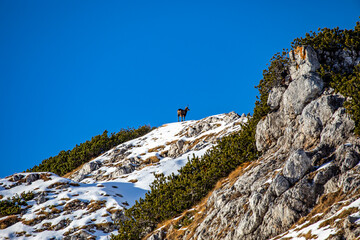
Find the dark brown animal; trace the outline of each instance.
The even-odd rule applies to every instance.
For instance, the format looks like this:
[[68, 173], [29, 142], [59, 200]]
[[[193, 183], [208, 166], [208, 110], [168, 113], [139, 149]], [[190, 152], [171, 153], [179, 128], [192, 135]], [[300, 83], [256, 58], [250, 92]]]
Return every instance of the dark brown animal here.
[[178, 117], [178, 123], [179, 121], [179, 117], [181, 117], [181, 121], [185, 121], [185, 119], [187, 112], [187, 111], [191, 110], [187, 107], [183, 110], [184, 109], [178, 109], [177, 113]]

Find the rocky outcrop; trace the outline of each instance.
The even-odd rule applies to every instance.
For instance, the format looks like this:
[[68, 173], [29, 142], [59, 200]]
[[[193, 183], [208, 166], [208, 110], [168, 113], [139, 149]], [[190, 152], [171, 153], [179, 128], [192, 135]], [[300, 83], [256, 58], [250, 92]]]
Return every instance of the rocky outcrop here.
[[[354, 123], [343, 106], [345, 100], [344, 96], [335, 93], [332, 89], [325, 87], [323, 81], [315, 71], [320, 67], [319, 61], [328, 61], [310, 47], [300, 47], [290, 53], [291, 62], [289, 69], [291, 82], [286, 86], [276, 87], [271, 90], [267, 103], [272, 111], [258, 123], [256, 130], [256, 147], [263, 153], [261, 158], [240, 172], [236, 180], [223, 180], [224, 184], [210, 195], [204, 205], [195, 206], [194, 223], [179, 230], [180, 239], [269, 239], [277, 236], [284, 239], [298, 237], [302, 234], [315, 234], [311, 229], [327, 228], [331, 230], [326, 237], [336, 233], [344, 239], [357, 239], [360, 235], [360, 219], [347, 209], [360, 201], [360, 139], [353, 135]], [[339, 66], [346, 67], [353, 65], [358, 58], [346, 51], [338, 54], [342, 59]], [[165, 239], [176, 231], [167, 225], [161, 228], [162, 234], [155, 230], [153, 239]], [[308, 221], [307, 226], [315, 224], [310, 230], [301, 225], [304, 221]], [[288, 230], [301, 219], [300, 227]], [[334, 223], [329, 220], [333, 218], [338, 220]]]
[[[150, 164], [155, 164], [158, 162], [169, 159], [176, 159], [191, 151], [197, 151], [210, 148], [219, 139], [233, 132], [241, 129], [241, 125], [247, 121], [246, 115], [240, 116], [234, 112], [212, 116], [196, 121], [190, 121], [168, 124], [158, 128], [147, 135], [140, 138], [122, 144], [107, 152], [95, 159], [85, 164], [79, 169], [70, 175], [70, 179], [85, 183], [94, 183], [98, 181], [107, 181], [123, 177], [137, 170], [142, 169]], [[173, 135], [167, 136], [171, 130]], [[177, 131], [172, 130], [177, 128]]]

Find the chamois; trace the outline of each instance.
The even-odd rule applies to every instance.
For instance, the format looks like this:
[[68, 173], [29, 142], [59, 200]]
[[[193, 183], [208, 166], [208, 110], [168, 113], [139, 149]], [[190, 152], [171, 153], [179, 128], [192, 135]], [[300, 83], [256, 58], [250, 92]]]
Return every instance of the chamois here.
[[181, 117], [181, 121], [185, 121], [185, 119], [187, 112], [187, 111], [191, 110], [187, 107], [184, 109], [186, 110], [180, 109], [177, 110], [178, 120], [179, 123], [179, 117]]

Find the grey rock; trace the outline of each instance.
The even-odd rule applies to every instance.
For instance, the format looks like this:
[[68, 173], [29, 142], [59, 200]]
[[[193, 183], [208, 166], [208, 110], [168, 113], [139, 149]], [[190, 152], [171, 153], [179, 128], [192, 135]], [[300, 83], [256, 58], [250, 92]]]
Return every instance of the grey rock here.
[[180, 139], [180, 141], [179, 139], [176, 143], [176, 145], [179, 151], [181, 151], [184, 145], [184, 141]]
[[116, 170], [111, 173], [111, 177], [113, 178], [117, 178], [125, 174], [131, 173], [131, 172], [135, 171], [136, 168], [134, 164], [130, 163], [127, 164], [116, 168]]
[[273, 184], [271, 184], [277, 196], [279, 196], [287, 190], [289, 189], [290, 185], [289, 181], [283, 176], [279, 174], [278, 173], [272, 183]]
[[321, 92], [323, 88], [323, 82], [317, 74], [313, 74], [309, 75], [302, 75], [290, 83], [289, 86], [283, 94], [282, 103], [284, 107], [285, 114], [291, 118], [295, 118], [295, 116], [301, 113], [305, 105], [317, 97]]
[[315, 138], [319, 137], [323, 128], [336, 110], [341, 106], [339, 106], [345, 99], [337, 95], [326, 95], [316, 99], [308, 104], [303, 110], [301, 115], [299, 119], [300, 128], [301, 132], [305, 134], [308, 137]]
[[330, 179], [338, 173], [338, 169], [335, 165], [331, 165], [322, 170], [317, 173], [314, 178], [314, 182], [315, 184], [319, 184], [323, 185], [324, 184]]
[[22, 179], [23, 177], [24, 179], [24, 175], [20, 174], [14, 174], [12, 178], [13, 181], [18, 181]]
[[360, 151], [359, 146], [354, 145], [350, 144], [344, 144], [340, 146], [336, 152], [337, 160], [338, 161], [340, 166], [341, 172], [346, 172], [354, 167], [359, 163], [360, 157]]
[[321, 134], [320, 141], [327, 144], [331, 146], [334, 146], [342, 144], [347, 138], [347, 137], [352, 131], [355, 127], [355, 123], [354, 122], [346, 112], [345, 108], [341, 107], [335, 112], [327, 125], [326, 125]]
[[149, 240], [163, 240], [166, 234], [165, 233], [161, 228], [160, 230], [155, 233], [148, 238], [146, 239]]
[[279, 108], [280, 104], [283, 94], [284, 93], [286, 89], [283, 87], [274, 87], [270, 92], [268, 98], [267, 103], [270, 108], [270, 109], [275, 110]]
[[303, 47], [299, 47], [297, 50], [289, 52], [291, 63], [290, 68], [289, 66], [290, 75], [293, 80], [298, 78], [303, 75], [306, 75], [317, 72], [315, 71], [320, 68], [320, 64], [318, 60], [317, 55], [313, 48], [309, 46], [301, 46]]
[[256, 137], [255, 135], [256, 142], [256, 146], [258, 150], [259, 151], [263, 151], [276, 144], [278, 138], [282, 136], [283, 134], [283, 129], [284, 123], [280, 112], [276, 112], [268, 114], [264, 119], [263, 119], [258, 122], [256, 129]]
[[289, 181], [289, 182], [293, 184], [302, 178], [309, 169], [310, 169], [311, 165], [311, 159], [308, 157], [303, 149], [299, 149], [294, 152], [293, 152], [289, 158], [286, 162], [283, 170], [283, 174]]
[[100, 168], [101, 164], [101, 162], [97, 161], [93, 161], [86, 163], [83, 168], [84, 172], [89, 173], [99, 168]]
[[39, 179], [40, 179], [40, 175], [36, 173], [31, 173], [33, 174], [28, 174], [30, 175], [26, 176], [25, 181], [26, 179], [26, 183], [31, 183]]
[[46, 194], [45, 192], [41, 192], [34, 200], [35, 200], [37, 204], [41, 204], [47, 201], [48, 199], [46, 198]]

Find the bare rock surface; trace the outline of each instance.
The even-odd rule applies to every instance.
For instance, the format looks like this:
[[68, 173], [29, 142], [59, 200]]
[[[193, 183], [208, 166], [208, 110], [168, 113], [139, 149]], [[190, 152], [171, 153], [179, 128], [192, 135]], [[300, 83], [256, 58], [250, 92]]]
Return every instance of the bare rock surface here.
[[360, 139], [353, 135], [354, 122], [346, 112], [343, 104], [346, 99], [329, 88], [324, 89], [323, 81], [316, 72], [320, 67], [319, 60], [323, 62], [330, 61], [338, 63], [339, 67], [348, 68], [353, 67], [358, 58], [358, 54], [347, 51], [328, 54], [317, 52], [309, 47], [301, 47], [290, 53], [291, 64], [289, 68], [291, 80], [287, 87], [276, 87], [271, 90], [267, 103], [273, 111], [259, 122], [256, 129], [256, 148], [263, 153], [260, 159], [252, 163], [234, 179], [222, 180], [223, 184], [211, 193], [205, 202], [196, 206], [193, 223], [179, 230], [162, 226], [161, 231], [166, 232], [166, 236], [154, 232], [158, 239], [168, 239], [167, 236], [178, 232], [179, 239], [258, 239], [298, 239], [303, 236], [311, 236], [315, 239], [360, 239]]

